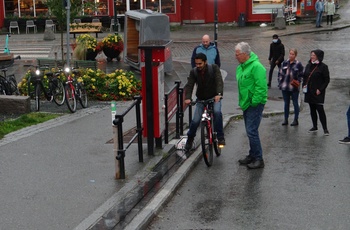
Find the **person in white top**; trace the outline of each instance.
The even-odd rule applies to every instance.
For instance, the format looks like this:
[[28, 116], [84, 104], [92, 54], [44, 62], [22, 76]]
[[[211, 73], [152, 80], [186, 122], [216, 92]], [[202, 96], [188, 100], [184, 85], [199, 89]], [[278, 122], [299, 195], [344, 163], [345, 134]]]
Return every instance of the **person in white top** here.
[[328, 0], [325, 4], [324, 8], [326, 15], [327, 26], [328, 24], [329, 26], [329, 21], [331, 26], [333, 22], [333, 16], [335, 13], [335, 5], [333, 1], [332, 0]]

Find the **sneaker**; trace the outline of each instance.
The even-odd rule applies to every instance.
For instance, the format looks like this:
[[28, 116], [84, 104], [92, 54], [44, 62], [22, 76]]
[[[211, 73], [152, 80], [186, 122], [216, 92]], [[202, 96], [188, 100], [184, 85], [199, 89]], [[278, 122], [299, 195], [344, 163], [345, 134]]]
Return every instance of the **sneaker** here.
[[186, 140], [185, 150], [188, 151], [192, 149], [193, 141], [194, 141], [194, 137], [188, 137], [187, 142]]
[[346, 137], [342, 140], [339, 140], [339, 143], [342, 144], [350, 144], [350, 137]]
[[219, 148], [223, 148], [225, 145], [225, 138], [223, 137], [219, 138], [218, 139], [218, 144]]
[[324, 130], [324, 136], [329, 136], [330, 135], [328, 130]]
[[318, 129], [314, 127], [312, 127], [308, 132], [312, 133], [310, 132], [316, 132]]

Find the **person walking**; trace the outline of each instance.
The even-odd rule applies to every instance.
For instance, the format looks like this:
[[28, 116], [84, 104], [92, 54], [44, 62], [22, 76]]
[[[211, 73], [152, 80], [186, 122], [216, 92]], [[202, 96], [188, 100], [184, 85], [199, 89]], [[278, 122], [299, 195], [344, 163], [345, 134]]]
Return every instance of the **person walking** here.
[[322, 20], [322, 16], [324, 9], [324, 5], [323, 0], [317, 0], [315, 4], [316, 16], [316, 28], [319, 28], [323, 26], [321, 24]]
[[[196, 96], [198, 100], [207, 100], [213, 98], [215, 99], [214, 106], [214, 130], [217, 132], [218, 144], [224, 147], [225, 141], [223, 129], [223, 118], [221, 110], [221, 101], [223, 94], [223, 81], [220, 69], [216, 64], [208, 64], [206, 55], [202, 53], [198, 53], [195, 57], [195, 61], [196, 67], [191, 70], [189, 75], [188, 80], [184, 88], [185, 94], [185, 104], [190, 104], [194, 87], [197, 84]], [[192, 147], [193, 141], [196, 134], [197, 129], [200, 123], [202, 114], [204, 110], [203, 104], [197, 103], [189, 129], [187, 133], [188, 138], [185, 145], [185, 150], [189, 151]]]
[[333, 1], [332, 0], [328, 0], [325, 4], [324, 7], [325, 9], [324, 10], [326, 14], [326, 17], [327, 25], [329, 25], [329, 22], [331, 26], [333, 22], [333, 16], [335, 13], [335, 5]]
[[309, 103], [311, 117], [313, 126], [308, 132], [315, 132], [319, 129], [317, 125], [318, 115], [324, 131], [324, 135], [328, 137], [329, 133], [327, 126], [327, 121], [326, 116], [323, 105], [325, 100], [326, 89], [328, 85], [330, 80], [330, 76], [328, 66], [323, 63], [324, 51], [318, 49], [311, 51], [311, 52], [309, 61], [305, 68], [303, 79], [303, 91], [305, 94], [304, 102]]
[[256, 169], [264, 167], [263, 153], [258, 130], [262, 119], [262, 115], [267, 99], [266, 68], [261, 63], [257, 55], [251, 51], [251, 48], [247, 42], [240, 42], [235, 47], [235, 54], [236, 58], [240, 64], [237, 67], [236, 72], [236, 76], [238, 87], [239, 105], [243, 111], [243, 115], [246, 132], [249, 140], [249, 144], [250, 148], [249, 153], [246, 157], [239, 160], [240, 165], [246, 165], [250, 169]]
[[350, 104], [349, 106], [346, 114], [347, 116], [347, 121], [348, 131], [348, 135], [345, 137], [343, 138], [345, 139], [339, 140], [340, 145], [341, 144], [350, 144]]
[[303, 66], [301, 62], [296, 59], [297, 55], [297, 49], [291, 48], [289, 51], [289, 58], [282, 63], [279, 73], [278, 78], [278, 82], [279, 88], [282, 92], [282, 94], [284, 101], [284, 121], [282, 124], [283, 126], [288, 125], [288, 121], [290, 104], [290, 100], [291, 98], [293, 103], [294, 109], [294, 119], [290, 126], [298, 126], [299, 108], [298, 100], [299, 96], [299, 87], [302, 80], [303, 74]]
[[191, 64], [193, 69], [196, 66], [195, 61], [196, 54], [201, 53], [205, 54], [207, 58], [207, 64], [215, 64], [219, 67], [221, 67], [220, 57], [218, 48], [216, 47], [214, 43], [210, 41], [210, 38], [207, 34], [202, 37], [202, 43], [194, 48], [191, 59]]
[[269, 74], [269, 78], [267, 86], [270, 88], [274, 69], [277, 65], [279, 69], [280, 67], [282, 62], [284, 61], [285, 51], [284, 45], [282, 43], [277, 34], [274, 34], [272, 38], [273, 38], [272, 42], [270, 45], [270, 50], [268, 59], [269, 61], [270, 67]]

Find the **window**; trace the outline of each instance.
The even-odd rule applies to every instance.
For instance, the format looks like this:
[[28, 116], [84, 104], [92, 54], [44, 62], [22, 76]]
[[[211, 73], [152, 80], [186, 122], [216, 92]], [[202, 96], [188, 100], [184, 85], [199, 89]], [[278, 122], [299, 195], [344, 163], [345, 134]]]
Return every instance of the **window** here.
[[48, 10], [47, 6], [44, 4], [42, 0], [19, 0], [21, 1], [13, 0], [6, 0], [4, 1], [5, 5], [5, 14], [7, 18], [10, 17], [32, 17], [47, 16]]
[[175, 13], [175, 1], [173, 0], [146, 0], [146, 9], [148, 9], [159, 12], [164, 13]]
[[252, 13], [255, 14], [272, 14], [272, 11], [275, 9], [281, 9], [284, 7], [285, 1], [286, 0], [252, 0], [253, 2], [253, 6]]

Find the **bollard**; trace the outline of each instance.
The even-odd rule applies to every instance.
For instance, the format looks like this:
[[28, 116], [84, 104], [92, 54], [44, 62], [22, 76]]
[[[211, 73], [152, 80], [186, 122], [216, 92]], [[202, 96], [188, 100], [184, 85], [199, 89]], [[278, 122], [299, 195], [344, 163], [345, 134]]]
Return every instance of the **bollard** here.
[[114, 118], [115, 120], [116, 110], [116, 101], [111, 101], [111, 109], [112, 121], [112, 125], [113, 123]]

